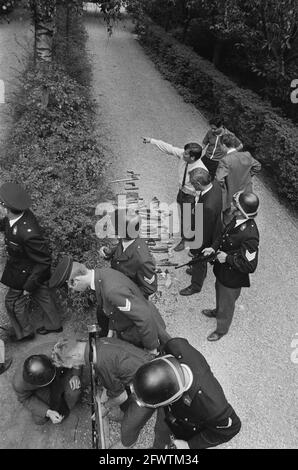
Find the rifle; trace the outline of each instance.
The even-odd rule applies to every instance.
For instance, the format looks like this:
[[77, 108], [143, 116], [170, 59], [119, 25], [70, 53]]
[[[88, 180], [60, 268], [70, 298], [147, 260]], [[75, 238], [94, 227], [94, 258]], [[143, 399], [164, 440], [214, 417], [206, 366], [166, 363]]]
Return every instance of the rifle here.
[[91, 387], [91, 408], [92, 430], [92, 448], [97, 449], [106, 449], [106, 446], [104, 430], [104, 425], [99, 391], [97, 389], [95, 368], [96, 360], [96, 338], [100, 330], [99, 326], [94, 324], [88, 326], [89, 340], [89, 361], [90, 365]]
[[[207, 256], [202, 255], [202, 250], [204, 249], [200, 249], [198, 255], [194, 257], [194, 259], [188, 262], [178, 266], [174, 269], [178, 269], [185, 266], [191, 266], [197, 263], [206, 261], [212, 263], [216, 260], [217, 253], [216, 252], [211, 254]], [[235, 218], [233, 218], [226, 226], [220, 236], [220, 237], [217, 238], [217, 242], [221, 241], [225, 235], [229, 232], [230, 229], [234, 227], [235, 223]], [[218, 245], [219, 247], [219, 243], [217, 243]]]

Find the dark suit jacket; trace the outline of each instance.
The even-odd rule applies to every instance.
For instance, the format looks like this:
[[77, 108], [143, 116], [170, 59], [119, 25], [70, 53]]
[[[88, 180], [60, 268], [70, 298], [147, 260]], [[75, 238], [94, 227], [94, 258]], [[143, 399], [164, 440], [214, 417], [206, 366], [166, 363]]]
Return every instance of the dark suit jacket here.
[[6, 217], [0, 221], [0, 231], [3, 231], [5, 235], [5, 241], [8, 257], [1, 280], [3, 284], [14, 289], [21, 290], [33, 291], [50, 278], [51, 272], [51, 256], [41, 231], [41, 229], [35, 217], [31, 211], [27, 210], [19, 220], [10, 228], [9, 219]]
[[223, 158], [220, 161], [217, 169], [215, 178], [221, 185], [223, 193], [223, 211], [229, 208], [231, 204], [233, 195], [237, 192], [243, 190], [250, 192], [252, 191], [252, 176], [261, 170], [261, 164], [251, 156], [250, 152], [240, 152], [234, 151], [229, 153]]
[[153, 303], [145, 299], [141, 291], [132, 280], [120, 272], [110, 268], [95, 269], [95, 286], [98, 303], [101, 304], [106, 315], [109, 319], [109, 328], [115, 330], [120, 338], [135, 345], [149, 350], [153, 350], [159, 346], [159, 342], [163, 343], [170, 338], [165, 329], [165, 324], [159, 312]]

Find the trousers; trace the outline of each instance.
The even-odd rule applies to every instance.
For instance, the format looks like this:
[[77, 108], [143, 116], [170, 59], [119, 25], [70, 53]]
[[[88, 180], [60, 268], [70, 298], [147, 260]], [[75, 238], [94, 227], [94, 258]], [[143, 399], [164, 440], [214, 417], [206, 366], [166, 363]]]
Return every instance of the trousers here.
[[215, 314], [217, 321], [217, 325], [216, 332], [220, 334], [226, 334], [228, 331], [232, 322], [233, 317], [235, 308], [235, 304], [241, 292], [241, 288], [230, 288], [223, 285], [216, 279], [215, 285], [216, 295], [216, 310]]
[[9, 288], [5, 298], [5, 304], [9, 318], [10, 318], [11, 324], [15, 332], [17, 339], [21, 339], [26, 336], [34, 332], [34, 330], [30, 316], [30, 299], [36, 302], [40, 308], [42, 315], [42, 326], [49, 330], [57, 329], [61, 327], [61, 319], [55, 303], [53, 291], [44, 284], [31, 293], [29, 297], [23, 294], [23, 291]]

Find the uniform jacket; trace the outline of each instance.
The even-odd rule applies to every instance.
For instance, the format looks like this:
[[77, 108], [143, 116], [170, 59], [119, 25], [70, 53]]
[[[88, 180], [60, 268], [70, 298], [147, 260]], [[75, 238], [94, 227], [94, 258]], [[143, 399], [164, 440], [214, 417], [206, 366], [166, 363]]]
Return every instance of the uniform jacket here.
[[8, 257], [1, 280], [2, 283], [11, 288], [19, 290], [33, 291], [50, 278], [51, 272], [51, 256], [42, 234], [41, 229], [35, 217], [31, 211], [27, 210], [19, 220], [10, 228], [8, 217], [6, 217], [0, 221], [0, 231], [4, 232], [5, 236], [5, 243]]
[[185, 338], [173, 338], [166, 343], [165, 352], [174, 356], [182, 363], [188, 365], [193, 374], [193, 382], [189, 390], [184, 393], [180, 399], [164, 408], [166, 416], [166, 421], [177, 439], [181, 439], [186, 440], [191, 448], [197, 448], [197, 434], [206, 429], [215, 427], [217, 422], [226, 419], [231, 415], [233, 408], [228, 403], [221, 386], [213, 374], [207, 362], [201, 353], [191, 346]]
[[157, 276], [155, 272], [155, 263], [153, 258], [144, 239], [137, 237], [132, 244], [128, 246], [124, 252], [123, 251], [122, 241], [120, 241], [111, 254], [111, 268], [121, 272], [133, 280], [143, 293], [144, 295], [148, 296], [157, 291]]
[[[44, 350], [37, 351], [35, 346], [34, 350], [28, 352], [27, 356], [22, 360], [18, 366], [14, 376], [12, 384], [14, 389], [17, 396], [18, 401], [24, 405], [31, 413], [40, 417], [45, 417], [46, 413], [50, 406], [40, 399], [38, 395], [38, 391], [40, 390], [44, 391], [45, 389], [49, 388], [51, 384], [45, 387], [37, 387], [28, 383], [24, 381], [23, 376], [23, 366], [25, 359], [31, 355], [36, 354], [45, 354]], [[69, 379], [73, 376], [80, 376], [80, 371], [77, 369], [63, 369], [63, 372], [69, 375]], [[63, 368], [59, 368], [61, 373]]]
[[[117, 338], [96, 338], [96, 364], [95, 368], [97, 377], [101, 380], [102, 384], [107, 390], [107, 395], [111, 398], [115, 398], [121, 395], [132, 380], [138, 368], [147, 362], [152, 360], [153, 356], [147, 352], [140, 348], [135, 347], [134, 345]], [[85, 361], [88, 365], [89, 357], [89, 344], [87, 344], [85, 352]]]
[[95, 287], [98, 303], [102, 306], [105, 313], [109, 319], [109, 328], [116, 331], [119, 337], [124, 340], [132, 343], [137, 346], [150, 350], [157, 348], [160, 341], [161, 343], [170, 338], [165, 330], [165, 324], [159, 312], [153, 303], [145, 299], [141, 291], [132, 280], [120, 272], [110, 268], [95, 269]]
[[240, 152], [234, 151], [229, 153], [223, 158], [220, 161], [217, 169], [215, 178], [221, 185], [223, 192], [223, 211], [230, 207], [233, 195], [237, 192], [243, 190], [250, 192], [252, 191], [252, 176], [261, 170], [261, 164], [251, 156], [250, 152]]
[[203, 238], [201, 248], [205, 248], [211, 246], [216, 239], [220, 235], [222, 226], [222, 192], [218, 182], [214, 181], [211, 189], [206, 193], [199, 197], [198, 203], [203, 203], [203, 232], [202, 234]]
[[214, 274], [220, 283], [227, 287], [233, 288], [250, 287], [249, 273], [253, 273], [257, 267], [258, 259], [259, 233], [255, 222], [252, 218], [248, 220], [236, 227], [230, 229], [224, 237], [219, 237], [213, 246], [216, 252], [219, 248], [219, 250], [227, 253], [228, 255], [225, 263], [220, 264], [217, 260], [214, 265]]

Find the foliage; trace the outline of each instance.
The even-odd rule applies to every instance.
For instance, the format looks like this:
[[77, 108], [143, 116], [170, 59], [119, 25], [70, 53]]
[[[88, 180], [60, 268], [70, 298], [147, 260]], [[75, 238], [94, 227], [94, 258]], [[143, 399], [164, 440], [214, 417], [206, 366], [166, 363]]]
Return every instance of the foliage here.
[[[70, 41], [67, 51], [67, 62], [65, 58], [65, 19], [60, 11], [61, 21], [57, 23], [58, 29], [55, 40], [55, 60], [45, 68], [34, 68], [31, 63], [23, 77], [23, 86], [14, 103], [14, 125], [0, 160], [2, 168], [7, 171], [4, 179], [21, 183], [26, 187], [32, 196], [34, 210], [44, 228], [51, 247], [55, 264], [61, 254], [70, 254], [79, 260], [93, 266], [99, 263], [98, 249], [100, 244], [95, 234], [95, 206], [110, 195], [104, 181], [104, 155], [98, 146], [95, 134], [95, 109], [90, 94], [91, 73], [85, 47], [86, 35], [79, 18], [72, 16], [70, 37], [74, 36], [77, 41]], [[75, 296], [76, 304], [80, 306], [88, 304], [89, 297]], [[70, 76], [67, 69], [71, 62]], [[44, 90], [48, 92], [46, 101]]]
[[201, 58], [189, 48], [181, 44], [159, 27], [151, 23], [147, 22], [140, 35], [140, 41], [149, 52], [161, 70], [176, 86], [179, 91], [201, 109], [205, 109], [210, 113], [219, 112], [223, 115], [226, 125], [241, 138], [246, 147], [274, 176], [277, 190], [280, 195], [285, 196], [294, 207], [298, 209], [298, 132], [296, 127], [288, 120], [282, 118], [275, 113], [270, 105], [261, 100], [257, 95], [250, 91], [239, 88], [208, 61]]

